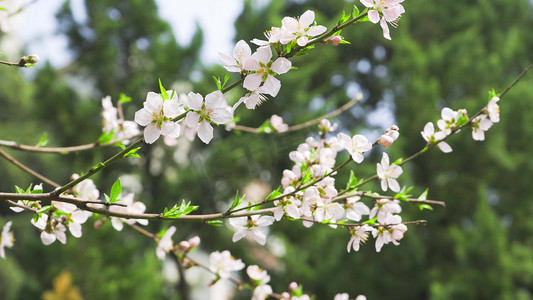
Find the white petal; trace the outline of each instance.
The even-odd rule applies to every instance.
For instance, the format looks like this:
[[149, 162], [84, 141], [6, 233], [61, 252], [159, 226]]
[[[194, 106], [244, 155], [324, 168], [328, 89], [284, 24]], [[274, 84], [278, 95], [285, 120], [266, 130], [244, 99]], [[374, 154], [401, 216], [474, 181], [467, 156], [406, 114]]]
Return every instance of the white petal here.
[[205, 120], [198, 124], [198, 135], [199, 137], [202, 141], [203, 142], [207, 144], [212, 140], [213, 136], [213, 127]]
[[144, 108], [142, 108], [135, 113], [135, 117], [134, 118], [135, 122], [142, 126], [145, 126], [151, 123], [153, 119], [153, 114]]
[[180, 125], [176, 122], [168, 121], [164, 121], [161, 126], [161, 133], [162, 135], [174, 138], [178, 138], [180, 133]]
[[266, 94], [268, 94], [274, 97], [277, 96], [278, 93], [281, 87], [281, 83], [278, 79], [271, 75], [269, 75], [266, 80], [263, 86], [264, 92]]
[[203, 105], [203, 98], [200, 94], [191, 92], [188, 95], [189, 102], [188, 105], [190, 109], [195, 110], [201, 110]]
[[145, 108], [150, 112], [160, 112], [163, 106], [163, 99], [161, 95], [153, 92], [149, 92], [147, 95], [146, 101], [144, 103], [144, 108]]
[[112, 225], [114, 229], [118, 231], [122, 231], [123, 227], [123, 223], [119, 218], [113, 217], [112, 216], [111, 221]]
[[145, 142], [148, 144], [152, 144], [153, 143], [158, 139], [160, 135], [160, 131], [156, 124], [150, 124], [145, 128], [144, 133]]
[[270, 69], [278, 74], [282, 74], [286, 73], [291, 69], [292, 65], [291, 61], [285, 58], [281, 57], [274, 61]]
[[294, 32], [298, 30], [298, 28], [299, 22], [295, 19], [291, 17], [284, 17], [282, 20], [282, 25], [284, 29], [290, 32]]
[[301, 28], [306, 28], [308, 27], [314, 22], [315, 18], [315, 14], [313, 11], [309, 10], [308, 10], [302, 14], [299, 19], [299, 21]]
[[185, 122], [188, 127], [192, 128], [196, 128], [198, 125], [200, 119], [200, 115], [198, 113], [189, 111], [186, 116], [185, 118]]
[[248, 233], [248, 229], [244, 228], [242, 229], [241, 229], [234, 234], [232, 238], [232, 241], [235, 242], [241, 239], [247, 235]]
[[452, 149], [450, 145], [445, 142], [441, 142], [437, 144], [437, 145], [442, 152], [447, 153], [452, 152]]
[[53, 234], [48, 233], [45, 231], [43, 231], [40, 236], [41, 240], [42, 241], [44, 245], [49, 245], [53, 243], [56, 239], [56, 236]]
[[312, 37], [317, 36], [327, 31], [327, 29], [326, 27], [321, 25], [316, 25], [318, 26], [313, 26], [309, 28], [309, 29], [306, 33], [307, 35]]
[[369, 10], [368, 12], [368, 16], [370, 21], [375, 24], [379, 22], [380, 18], [379, 13], [375, 10]]
[[82, 226], [78, 223], [71, 223], [69, 226], [69, 230], [74, 237], [79, 238], [82, 236]]
[[397, 180], [390, 178], [387, 179], [388, 183], [388, 184], [391, 190], [395, 192], [399, 192], [400, 190], [400, 186]]
[[184, 112], [179, 103], [177, 98], [173, 98], [165, 101], [163, 107], [163, 111], [165, 116], [169, 118], [174, 118], [178, 116]]
[[262, 75], [257, 73], [247, 75], [244, 81], [243, 86], [244, 88], [250, 91], [254, 91], [259, 87], [263, 80], [262, 77]]
[[272, 57], [272, 52], [270, 47], [261, 47], [256, 50], [256, 51], [252, 56], [254, 59], [264, 64], [265, 65], [269, 62]]
[[233, 56], [238, 62], [242, 64], [244, 59], [252, 55], [251, 50], [251, 49], [247, 43], [243, 40], [239, 40], [241, 41], [238, 41], [235, 47], [233, 52]]
[[218, 108], [213, 110], [210, 116], [211, 120], [215, 123], [220, 124], [224, 124], [232, 120], [233, 118], [233, 114], [231, 110], [228, 106], [227, 108]]
[[360, 0], [360, 1], [365, 7], [372, 8], [374, 5], [374, 1], [370, 0]]

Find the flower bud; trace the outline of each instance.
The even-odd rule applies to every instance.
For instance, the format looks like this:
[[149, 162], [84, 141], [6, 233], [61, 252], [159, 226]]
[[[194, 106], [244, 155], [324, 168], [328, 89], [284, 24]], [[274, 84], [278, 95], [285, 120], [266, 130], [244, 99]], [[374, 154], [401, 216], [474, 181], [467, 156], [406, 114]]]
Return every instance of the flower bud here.
[[298, 284], [295, 282], [291, 282], [289, 285], [289, 289], [290, 291], [294, 291], [298, 289]]
[[190, 247], [198, 247], [200, 243], [200, 238], [197, 236], [196, 236], [192, 238], [188, 241], [190, 245]]
[[283, 292], [281, 295], [281, 299], [290, 299], [290, 294], [287, 292]]
[[190, 243], [187, 241], [182, 241], [179, 243], [179, 247], [186, 251], [190, 249], [191, 247]]
[[19, 62], [18, 65], [21, 67], [29, 67], [40, 61], [40, 60], [39, 56], [35, 55], [30, 55], [26, 56], [23, 56]]
[[379, 138], [378, 143], [379, 144], [385, 146], [383, 147], [388, 147], [392, 145], [395, 140], [399, 137], [399, 130], [398, 126], [394, 125], [393, 125], [387, 129], [383, 135]]
[[333, 36], [324, 40], [324, 43], [328, 45], [331, 45], [336, 46], [340, 44], [342, 40], [342, 37], [340, 36]]
[[385, 147], [388, 147], [392, 145], [394, 141], [395, 140], [391, 137], [385, 134], [379, 138], [378, 143], [379, 144]]

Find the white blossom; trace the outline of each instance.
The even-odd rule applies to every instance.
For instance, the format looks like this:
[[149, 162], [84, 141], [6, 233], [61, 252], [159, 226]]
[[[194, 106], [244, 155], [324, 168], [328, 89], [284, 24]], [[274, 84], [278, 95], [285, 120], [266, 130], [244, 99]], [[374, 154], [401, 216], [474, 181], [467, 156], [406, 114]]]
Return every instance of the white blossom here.
[[198, 137], [205, 143], [207, 144], [213, 139], [213, 128], [210, 123], [212, 122], [218, 124], [225, 124], [233, 119], [233, 113], [231, 107], [228, 106], [221, 91], [218, 90], [206, 95], [205, 100], [200, 94], [192, 92], [188, 94], [188, 105], [191, 110], [187, 114], [185, 121], [188, 127], [197, 130]]
[[169, 96], [174, 95], [171, 99], [164, 100], [162, 95], [152, 92], [148, 92], [146, 100], [143, 104], [144, 107], [135, 113], [135, 122], [142, 126], [147, 126], [144, 130], [144, 138], [146, 143], [151, 144], [155, 142], [159, 137], [161, 135], [177, 138], [180, 133], [180, 124], [177, 122], [171, 120], [184, 112], [184, 111], [178, 101], [176, 94], [172, 91], [167, 91]]
[[276, 131], [280, 133], [285, 132], [289, 129], [289, 127], [280, 116], [279, 116], [275, 114], [271, 116], [270, 121], [270, 122], [272, 126]]
[[[119, 194], [119, 201], [114, 204], [122, 204], [127, 206], [122, 206], [114, 205], [109, 208], [110, 211], [114, 213], [137, 214], [141, 214], [145, 212], [146, 208], [145, 204], [138, 201], [134, 201], [134, 193], [130, 193], [125, 196], [121, 197]], [[117, 231], [121, 231], [123, 228], [123, 222], [131, 225], [138, 223], [142, 225], [148, 225], [148, 220], [144, 219], [128, 219], [115, 217], [111, 217], [111, 221], [112, 225]]]
[[290, 17], [286, 17], [282, 19], [282, 28], [280, 40], [281, 44], [289, 44], [292, 40], [296, 40], [297, 44], [302, 47], [306, 46], [308, 42], [310, 37], [314, 37], [319, 35], [325, 32], [327, 28], [321, 25], [311, 26], [315, 19], [315, 14], [312, 10], [307, 10], [297, 19]]
[[401, 167], [395, 164], [390, 165], [388, 155], [384, 151], [381, 163], [377, 163], [377, 174], [381, 182], [381, 186], [383, 191], [387, 191], [388, 186], [392, 191], [396, 192], [400, 192], [400, 186], [396, 179], [404, 172]]
[[[380, 224], [387, 224], [387, 220], [389, 216], [395, 213], [400, 213], [402, 210], [398, 200], [380, 199], [375, 201], [375, 205], [372, 209], [369, 214], [369, 218], [372, 219], [377, 215], [378, 219], [377, 219]], [[390, 220], [389, 223], [390, 225]]]
[[473, 139], [478, 141], [482, 141], [486, 138], [484, 132], [488, 130], [492, 125], [493, 124], [487, 115], [482, 114], [473, 119], [471, 123], [472, 129], [472, 135]]
[[372, 145], [365, 136], [361, 135], [355, 135], [351, 138], [347, 135], [343, 133], [339, 133], [337, 136], [338, 141], [340, 142], [349, 153], [354, 161], [358, 163], [362, 162], [364, 158], [363, 153], [372, 150]]
[[166, 255], [173, 247], [172, 235], [176, 232], [176, 228], [172, 225], [165, 233], [161, 239], [159, 240], [158, 245], [156, 249], [156, 253], [157, 257], [161, 260], [164, 260]]
[[400, 17], [405, 11], [403, 7], [400, 3], [405, 0], [360, 0], [363, 5], [369, 8], [368, 15], [370, 21], [375, 24], [379, 22], [382, 28], [384, 37], [389, 40], [391, 40], [390, 33], [387, 23], [391, 23], [393, 27], [397, 27], [397, 22]]
[[360, 198], [359, 196], [353, 196], [355, 197], [351, 197], [347, 198], [344, 207], [346, 215], [346, 218], [352, 220], [356, 221], [360, 221], [363, 215], [367, 215], [370, 213], [370, 209], [363, 203], [359, 202]]
[[274, 224], [275, 218], [271, 216], [266, 216], [252, 215], [254, 216], [233, 218], [229, 220], [229, 224], [239, 229], [233, 236], [232, 241], [235, 242], [245, 237], [254, 240], [261, 245], [265, 245], [266, 241], [266, 228], [262, 228]]
[[5, 248], [12, 248], [14, 245], [14, 236], [12, 231], [10, 230], [12, 223], [11, 221], [8, 221], [4, 226], [1, 233], [0, 238], [0, 257], [4, 259], [5, 259]]
[[227, 55], [219, 52], [218, 57], [219, 60], [223, 65], [226, 70], [230, 72], [240, 72], [244, 71], [244, 62], [247, 58], [251, 56], [251, 50], [248, 44], [244, 40], [240, 40], [236, 45], [233, 51], [233, 58]]
[[491, 122], [496, 123], [498, 123], [500, 120], [500, 114], [499, 105], [496, 103], [501, 99], [498, 97], [492, 97], [487, 106], [487, 111]]
[[425, 126], [423, 131], [421, 133], [422, 137], [429, 143], [433, 143], [437, 142], [437, 146], [442, 152], [447, 153], [451, 152], [452, 150], [451, 146], [442, 140], [446, 137], [446, 135], [443, 131], [435, 132], [434, 126], [432, 122], [428, 122]]
[[229, 278], [232, 271], [237, 271], [243, 269], [245, 266], [241, 259], [236, 259], [232, 256], [228, 250], [226, 250], [221, 252], [217, 251], [213, 252], [209, 255], [209, 259], [210, 263], [209, 267], [210, 271], [218, 275], [222, 278]]
[[279, 57], [273, 62], [271, 62], [272, 55], [272, 51], [270, 47], [261, 47], [256, 50], [256, 52], [246, 59], [244, 66], [245, 70], [254, 72], [247, 75], [243, 83], [243, 87], [250, 91], [254, 91], [258, 89], [263, 82], [263, 93], [268, 94], [274, 97], [278, 94], [282, 83], [271, 74], [283, 74], [289, 71], [293, 64], [287, 59], [283, 57]]
[[363, 225], [350, 228], [349, 230], [352, 236], [348, 243], [347, 248], [347, 252], [350, 252], [352, 248], [354, 251], [358, 251], [361, 243], [365, 243], [367, 240], [372, 229], [369, 225], [365, 224]]

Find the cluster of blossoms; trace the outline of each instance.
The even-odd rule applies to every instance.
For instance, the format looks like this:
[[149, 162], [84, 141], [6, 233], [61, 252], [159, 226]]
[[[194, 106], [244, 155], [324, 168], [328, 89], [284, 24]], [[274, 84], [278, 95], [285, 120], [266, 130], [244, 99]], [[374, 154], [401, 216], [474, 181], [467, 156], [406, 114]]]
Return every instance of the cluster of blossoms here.
[[[440, 130], [436, 131], [432, 122], [428, 122], [421, 133], [422, 137], [430, 144], [437, 144], [438, 148], [445, 153], [448, 153], [452, 151], [451, 145], [443, 141], [446, 137], [455, 132], [459, 132], [459, 127], [467, 124], [468, 120], [467, 111], [464, 109], [460, 109], [456, 111], [446, 107], [441, 110], [441, 119], [437, 121], [437, 125]], [[482, 110], [481, 114], [470, 120], [470, 125], [472, 128], [472, 136], [474, 140], [481, 141], [485, 140], [485, 132], [495, 123], [499, 122], [500, 118], [500, 114], [499, 105], [496, 103], [501, 99], [495, 95], [490, 100], [486, 107]]]
[[[184, 122], [193, 137], [196, 133], [204, 143], [209, 143], [213, 137], [213, 128], [210, 123], [225, 124], [233, 119], [233, 111], [227, 104], [221, 91], [216, 91], [206, 95], [205, 99], [201, 94], [191, 92], [187, 96], [183, 95], [179, 96], [173, 91], [166, 91], [166, 94], [159, 94], [152, 92], [148, 93], [147, 98], [142, 109], [136, 112], [135, 117], [135, 122], [142, 126], [147, 126], [144, 130], [144, 140], [149, 144], [155, 142], [161, 135], [172, 138], [179, 138], [181, 128]], [[179, 116], [183, 116], [177, 120]]]
[[[364, 159], [364, 154], [372, 149], [372, 145], [364, 135], [349, 136], [343, 133], [326, 139], [327, 133], [336, 129], [336, 125], [332, 126], [329, 121], [323, 120], [319, 125], [321, 137], [320, 141], [310, 137], [294, 151], [289, 153], [289, 157], [294, 163], [292, 170], [284, 170], [281, 182], [283, 190], [278, 197], [274, 199], [273, 217], [256, 215], [229, 219], [229, 223], [238, 229], [233, 238], [234, 242], [246, 237], [263, 245], [266, 241], [266, 227], [285, 217], [302, 220], [304, 226], [309, 227], [316, 223], [325, 223], [334, 228], [349, 220], [359, 222], [364, 215], [368, 215], [370, 220], [376, 218], [376, 226], [364, 225], [360, 226], [354, 225], [347, 226], [352, 237], [348, 244], [348, 249], [358, 250], [360, 243], [365, 242], [371, 233], [376, 239], [376, 250], [379, 252], [384, 244], [391, 242], [397, 245], [407, 228], [403, 225], [401, 217], [397, 213], [402, 212], [397, 200], [379, 199], [375, 201], [375, 205], [372, 210], [361, 201], [361, 197], [355, 194], [350, 194], [350, 189], [339, 192], [335, 186], [334, 171], [337, 153], [345, 149], [356, 163], [362, 163]], [[400, 186], [396, 179], [403, 172], [399, 165], [389, 163], [388, 155], [383, 152], [383, 158], [377, 165], [377, 174], [381, 181], [381, 186], [385, 192], [389, 188], [395, 192], [400, 192]], [[384, 133], [380, 140], [387, 138], [389, 147], [399, 135], [397, 126], [393, 126]]]
[[137, 135], [139, 134], [138, 127], [136, 123], [132, 121], [125, 121], [121, 113], [118, 108], [114, 107], [110, 96], [102, 98], [102, 107], [103, 109], [101, 113], [103, 120], [103, 132], [107, 134], [111, 134], [118, 139], [123, 140], [126, 144], [128, 141], [124, 140]]
[[386, 39], [391, 40], [390, 33], [388, 26], [388, 23], [392, 24], [393, 27], [397, 27], [397, 23], [401, 16], [405, 11], [404, 7], [400, 4], [405, 0], [360, 0], [365, 7], [369, 8], [368, 13], [369, 20], [374, 24], [379, 23], [383, 31], [383, 35]]

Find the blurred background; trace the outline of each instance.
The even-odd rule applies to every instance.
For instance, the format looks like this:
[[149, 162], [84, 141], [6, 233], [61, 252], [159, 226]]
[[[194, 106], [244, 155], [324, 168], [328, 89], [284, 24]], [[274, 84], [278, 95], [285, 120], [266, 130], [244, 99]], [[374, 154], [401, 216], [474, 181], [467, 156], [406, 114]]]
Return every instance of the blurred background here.
[[[346, 253], [347, 231], [316, 226], [306, 230], [299, 222], [280, 221], [272, 227], [266, 247], [244, 241], [231, 243], [232, 229], [197, 223], [176, 223], [175, 242], [198, 235], [203, 239], [196, 257], [205, 262], [210, 251], [227, 249], [247, 264], [257, 264], [268, 270], [274, 291], [285, 291], [292, 280], [301, 284], [318, 299], [332, 299], [336, 292], [366, 295], [368, 299], [533, 299], [533, 158], [533, 76], [531, 72], [500, 101], [501, 121], [490, 129], [484, 142], [473, 141], [469, 130], [451, 138], [452, 154], [431, 151], [407, 165], [399, 183], [413, 187], [414, 196], [429, 188], [429, 199], [446, 201], [446, 208], [420, 212], [416, 206], [404, 205], [403, 220], [427, 219], [428, 225], [411, 225], [400, 246], [387, 245], [376, 254], [373, 238], [356, 253]], [[159, 1], [148, 0], [34, 1], [26, 7], [23, 1], [0, 1], [11, 13], [24, 6], [24, 10], [1, 23], [0, 42], [2, 60], [17, 61], [24, 54], [39, 54], [43, 60], [29, 70], [0, 66], [0, 139], [35, 145], [46, 131], [50, 146], [69, 146], [94, 142], [101, 133], [101, 98], [110, 95], [115, 104], [122, 92], [134, 99], [124, 107], [126, 118], [131, 120], [150, 91], [158, 91], [158, 77], [168, 87], [183, 93], [193, 91], [205, 94], [217, 89], [211, 75], [224, 77], [225, 71], [216, 61], [218, 51], [230, 54], [236, 41], [262, 38], [262, 32], [273, 26], [280, 26], [283, 16], [298, 16], [308, 9], [315, 10], [317, 23], [332, 28], [344, 10], [350, 13], [354, 4], [363, 7], [358, 1], [333, 0]], [[392, 123], [400, 127], [400, 139], [387, 151], [393, 160], [411, 155], [426, 144], [419, 132], [427, 122], [439, 119], [442, 107], [465, 108], [472, 114], [487, 103], [490, 88], [500, 92], [533, 60], [533, 0], [408, 0], [403, 3], [406, 10], [397, 29], [391, 29], [392, 42], [384, 39], [380, 27], [367, 22], [344, 30], [342, 34], [352, 45], [329, 46], [319, 45], [309, 54], [292, 60], [297, 69], [279, 77], [283, 84], [279, 95], [252, 111], [239, 108], [240, 124], [257, 127], [273, 114], [281, 115], [291, 125], [319, 117], [344, 104], [360, 92], [364, 95], [363, 101], [336, 119], [345, 133], [363, 133], [373, 141]], [[0, 299], [248, 299], [251, 293], [244, 291], [233, 294], [233, 285], [222, 281], [210, 289], [205, 286], [214, 276], [202, 270], [182, 270], [169, 260], [162, 262], [155, 257], [155, 243], [131, 230], [115, 231], [109, 221], [96, 230], [91, 221], [84, 226], [81, 240], [68, 235], [68, 243], [43, 246], [28, 214], [15, 214], [5, 205], [0, 205], [0, 226], [13, 219], [16, 247], [7, 250], [7, 260], [0, 260]], [[152, 213], [185, 200], [199, 206], [202, 214], [227, 209], [237, 190], [253, 199], [263, 197], [280, 184], [282, 170], [292, 167], [288, 156], [308, 135], [316, 135], [315, 127], [283, 135], [256, 135], [226, 131], [220, 126], [211, 145], [181, 139], [177, 146], [169, 147], [160, 141], [142, 148], [141, 158], [122, 161], [92, 178], [101, 192], [107, 192], [120, 175], [126, 192], [135, 192], [137, 201], [144, 202]], [[3, 150], [60, 184], [117, 151], [111, 147], [92, 151], [67, 154], [36, 154]], [[14, 184], [24, 188], [39, 181], [0, 159], [0, 191], [14, 192]], [[373, 175], [380, 156], [379, 150], [371, 152], [366, 165], [350, 164], [359, 179]], [[245, 92], [238, 87], [226, 95], [232, 104]], [[152, 222], [147, 229], [155, 233], [172, 223]], [[350, 173], [345, 169], [337, 182]]]

